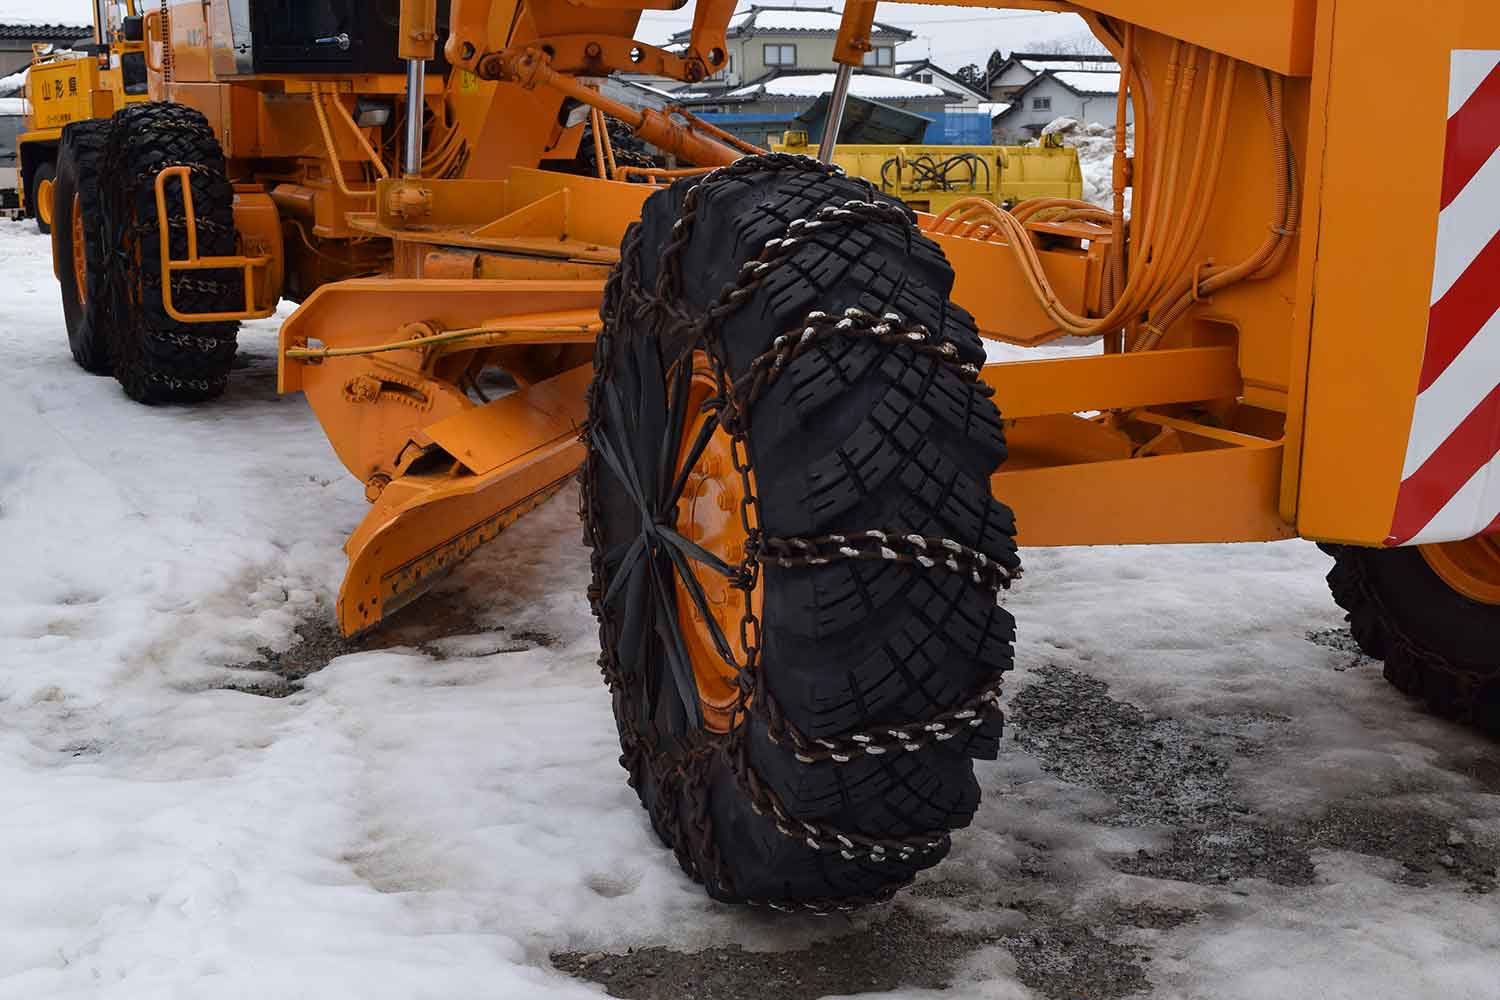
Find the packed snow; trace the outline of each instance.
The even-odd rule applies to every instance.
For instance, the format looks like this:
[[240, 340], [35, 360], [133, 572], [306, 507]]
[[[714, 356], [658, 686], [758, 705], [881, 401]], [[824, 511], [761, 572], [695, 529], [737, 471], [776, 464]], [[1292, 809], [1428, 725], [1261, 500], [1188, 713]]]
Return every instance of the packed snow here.
[[[796, 954], [811, 941], [857, 938], [894, 913], [918, 915], [933, 935], [978, 934], [989, 943], [952, 968], [952, 989], [889, 997], [1033, 998], [1026, 976], [1070, 967], [1043, 946], [1076, 925], [1114, 927], [1122, 912], [1190, 915], [1111, 931], [1110, 947], [1143, 949], [1151, 963], [1127, 970], [1159, 997], [1499, 998], [1497, 897], [1453, 886], [1441, 870], [1421, 882], [1394, 860], [1341, 847], [1309, 847], [1303, 884], [1230, 873], [1207, 883], [1125, 872], [1115, 860], [1168, 851], [1169, 827], [1110, 823], [1110, 794], [1055, 768], [1036, 731], [977, 769], [987, 798], [950, 858], [894, 904], [846, 920], [786, 919], [711, 903], [658, 844], [624, 779], [586, 598], [587, 571], [571, 492], [524, 519], [399, 618], [380, 647], [334, 657], [285, 698], [253, 694], [266, 675], [243, 665], [325, 644], [343, 559], [339, 546], [366, 510], [360, 484], [339, 465], [302, 398], [275, 395], [275, 320], [248, 325], [228, 395], [202, 408], [143, 408], [126, 400], [112, 379], [83, 375], [69, 359], [46, 240], [23, 224], [0, 224], [0, 739], [0, 998], [311, 998], [601, 997], [602, 989], [553, 968], [554, 951], [619, 954], [655, 945], [683, 952], [728, 945]], [[1449, 842], [1488, 843], [1500, 835], [1500, 786], [1478, 782], [1496, 748], [1414, 709], [1348, 652], [1307, 639], [1342, 627], [1321, 579], [1328, 561], [1308, 543], [1027, 551], [1027, 574], [1007, 599], [1021, 626], [1012, 699], [1062, 669], [1108, 682], [1110, 697], [1143, 706], [1164, 728], [1223, 751], [1242, 816], [1290, 823], [1333, 802], [1398, 804], [1438, 817]], [[1063, 931], [1027, 932], [1042, 912]]]
[[[849, 92], [853, 96], [877, 100], [939, 98], [946, 97], [946, 92], [936, 86], [902, 78], [877, 74], [857, 72], [851, 74]], [[739, 88], [725, 95], [730, 98], [771, 97], [817, 97], [832, 92], [835, 73], [822, 73], [781, 75], [766, 81]]]

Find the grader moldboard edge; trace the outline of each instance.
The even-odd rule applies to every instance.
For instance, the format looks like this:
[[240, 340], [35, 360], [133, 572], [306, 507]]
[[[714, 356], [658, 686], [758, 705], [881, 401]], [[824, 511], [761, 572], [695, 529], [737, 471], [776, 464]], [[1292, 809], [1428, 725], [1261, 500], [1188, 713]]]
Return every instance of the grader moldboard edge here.
[[[1137, 130], [1133, 152], [1118, 128], [1111, 209], [1070, 201], [956, 204], [937, 217], [910, 212], [818, 159], [749, 150], [687, 116], [621, 107], [588, 82], [621, 69], [699, 81], [722, 68], [732, 0], [698, 0], [688, 48], [672, 52], [633, 39], [640, 12], [672, 0], [386, 0], [368, 5], [196, 0], [164, 4], [143, 19], [152, 101], [65, 130], [55, 201], [54, 253], [74, 356], [145, 402], [201, 401], [223, 390], [239, 320], [268, 315], [282, 296], [302, 303], [280, 332], [280, 389], [304, 392], [344, 465], [365, 484], [372, 510], [352, 537], [337, 619], [348, 634], [376, 625], [440, 573], [578, 475], [603, 655], [629, 776], [661, 837], [714, 898], [821, 912], [883, 899], [943, 857], [979, 802], [971, 759], [997, 753], [1001, 675], [1012, 665], [1013, 621], [998, 598], [1020, 571], [1016, 546], [1318, 539], [1336, 560], [1329, 579], [1360, 643], [1398, 688], [1496, 735], [1500, 721], [1500, 6], [1316, 0], [1013, 0], [992, 6], [1079, 13], [1120, 63]], [[876, 4], [851, 0], [843, 11], [832, 119], [866, 50]], [[1068, 336], [1102, 338], [1101, 355], [986, 365], [983, 337], [1031, 348]], [[614, 157], [603, 115], [694, 167], [680, 179]], [[1375, 92], [1412, 139], [1400, 163], [1369, 154], [1367, 100]], [[590, 121], [598, 178], [540, 169], [572, 160]], [[1373, 53], [1400, 49], [1409, 75], [1393, 90]], [[477, 376], [498, 367], [517, 388], [486, 401]]]

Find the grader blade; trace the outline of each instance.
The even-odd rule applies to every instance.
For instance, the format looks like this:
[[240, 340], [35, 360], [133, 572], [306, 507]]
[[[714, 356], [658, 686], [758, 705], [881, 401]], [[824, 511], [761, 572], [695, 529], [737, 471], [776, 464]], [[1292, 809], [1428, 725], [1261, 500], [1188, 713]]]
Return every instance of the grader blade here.
[[422, 594], [448, 571], [512, 523], [554, 495], [574, 473], [584, 456], [579, 436], [586, 413], [584, 399], [592, 368], [585, 364], [497, 400], [426, 426], [417, 444], [432, 446], [413, 468], [384, 487], [368, 515], [346, 543], [349, 566], [339, 594], [337, 612], [341, 631], [348, 636], [366, 630]]

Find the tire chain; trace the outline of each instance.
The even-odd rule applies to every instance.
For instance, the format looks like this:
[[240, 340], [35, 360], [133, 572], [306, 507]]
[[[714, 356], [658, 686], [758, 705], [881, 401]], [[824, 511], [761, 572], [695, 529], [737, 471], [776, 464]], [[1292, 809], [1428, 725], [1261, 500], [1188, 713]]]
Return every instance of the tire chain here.
[[[615, 305], [597, 342], [595, 375], [589, 391], [591, 413], [610, 365], [611, 329], [625, 320], [654, 323], [663, 335], [684, 335], [688, 347], [677, 363], [699, 346], [707, 353], [719, 393], [704, 406], [717, 409], [721, 427], [730, 438], [732, 461], [742, 479], [741, 526], [746, 536], [744, 556], [731, 585], [744, 594], [739, 636], [746, 662], [737, 665], [741, 693], [731, 718], [761, 716], [772, 742], [790, 741], [799, 762], [844, 761], [899, 750], [914, 750], [952, 738], [956, 731], [981, 725], [999, 709], [1001, 683], [993, 681], [956, 708], [925, 720], [831, 740], [809, 739], [786, 720], [757, 671], [762, 630], [752, 602], [762, 565], [807, 566], [842, 560], [890, 560], [970, 575], [976, 584], [999, 593], [1016, 575], [982, 554], [949, 539], [878, 531], [853, 532], [810, 539], [766, 537], [751, 476], [746, 427], [749, 409], [789, 365], [813, 345], [831, 337], [865, 338], [889, 347], [902, 346], [950, 365], [987, 397], [994, 390], [978, 380], [979, 367], [962, 361], [951, 343], [936, 341], [924, 326], [908, 324], [895, 312], [877, 316], [853, 307], [837, 317], [815, 309], [798, 329], [781, 336], [734, 381], [718, 329], [809, 236], [826, 227], [870, 224], [912, 225], [906, 210], [890, 202], [851, 201], [818, 209], [811, 218], [792, 220], [783, 235], [767, 241], [709, 307], [696, 316], [681, 304], [681, 258], [691, 238], [701, 193], [718, 184], [763, 171], [799, 171], [843, 178], [843, 169], [790, 153], [747, 156], [708, 174], [688, 192], [663, 252], [654, 296], [641, 295], [633, 278], [639, 257], [639, 229], [628, 242], [607, 284], [606, 301]], [[947, 829], [903, 838], [872, 838], [795, 818], [750, 766], [743, 725], [733, 720], [727, 748], [712, 744], [691, 750], [685, 763], [662, 751], [626, 717], [622, 719], [622, 764], [634, 780], [639, 765], [655, 763], [658, 787], [652, 821], [673, 832], [672, 847], [683, 870], [695, 879], [716, 884], [722, 896], [782, 911], [827, 915], [889, 900], [898, 886], [860, 897], [778, 900], [745, 898], [735, 891], [714, 838], [705, 780], [690, 780], [723, 749], [754, 812], [771, 817], [781, 835], [846, 859], [906, 860], [950, 844]], [[602, 577], [596, 459], [592, 448], [580, 473], [580, 512], [591, 547], [595, 581]], [[623, 696], [630, 689], [614, 657], [602, 592], [595, 582], [588, 597], [601, 624], [601, 671], [611, 692]], [[711, 871], [706, 872], [686, 845], [694, 841]], [[945, 554], [941, 560], [929, 557], [928, 550]], [[873, 194], [874, 186], [852, 178]]]

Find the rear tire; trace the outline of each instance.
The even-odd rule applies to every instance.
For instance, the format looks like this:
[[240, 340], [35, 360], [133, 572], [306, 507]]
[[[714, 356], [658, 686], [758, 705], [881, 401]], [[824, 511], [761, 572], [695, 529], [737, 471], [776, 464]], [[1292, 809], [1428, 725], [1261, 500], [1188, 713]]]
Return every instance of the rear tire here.
[[[100, 375], [111, 374], [109, 347], [114, 330], [107, 282], [98, 170], [110, 129], [110, 120], [92, 120], [68, 124], [63, 131], [54, 196], [53, 256], [57, 267], [70, 349], [75, 362], [86, 371]], [[83, 280], [80, 284], [75, 264], [80, 258], [83, 264]]]
[[1336, 603], [1345, 610], [1355, 640], [1366, 655], [1384, 662], [1384, 678], [1405, 694], [1424, 699], [1433, 712], [1445, 718], [1471, 723], [1490, 736], [1500, 738], [1500, 606], [1479, 603], [1455, 591], [1434, 571], [1417, 547], [1383, 549], [1328, 545], [1323, 547], [1336, 561], [1327, 578]]
[[[766, 720], [754, 711], [728, 736], [695, 727], [667, 669], [655, 623], [669, 620], [647, 585], [633, 578], [603, 601], [643, 518], [594, 441], [629, 439], [641, 462], [654, 467], [672, 362], [686, 344], [620, 298], [650, 296], [689, 191], [702, 182], [689, 242], [681, 253], [680, 307], [699, 317], [769, 240], [784, 235], [791, 221], [852, 200], [895, 203], [862, 184], [798, 164], [803, 158], [763, 157], [738, 163], [725, 179], [683, 181], [649, 198], [606, 296], [590, 413], [590, 451], [582, 474], [586, 540], [593, 546], [594, 600], [627, 770], [658, 834], [715, 899], [818, 910], [882, 900], [947, 854], [950, 831], [969, 824], [980, 800], [972, 760], [996, 756], [1002, 720], [991, 708], [918, 746], [810, 762], [799, 760], [789, 739], [771, 740]], [[954, 366], [907, 344], [834, 335], [794, 360], [751, 408], [745, 436], [767, 535], [807, 537], [872, 528], [953, 539], [1014, 572], [1018, 567], [1012, 513], [990, 495], [989, 477], [1005, 456], [1002, 428], [995, 406]], [[835, 561], [822, 565], [761, 568], [764, 684], [789, 722], [808, 738], [852, 747], [851, 737], [935, 719], [993, 687], [1012, 664], [1013, 618], [966, 575], [900, 562]], [[899, 224], [827, 225], [800, 238], [798, 247], [720, 327], [720, 340], [735, 378], [783, 332], [799, 331], [811, 310], [893, 312], [924, 326], [966, 364], [980, 365], [985, 355], [970, 316], [948, 300], [954, 274], [938, 248], [898, 215]], [[809, 847], [805, 824], [870, 840], [925, 842], [909, 858]], [[757, 806], [746, 789], [744, 764], [786, 809], [786, 822]], [[623, 398], [623, 409], [606, 404], [610, 391]]]
[[41, 195], [45, 185], [54, 184], [57, 172], [56, 164], [49, 160], [39, 165], [33, 173], [27, 201], [34, 218], [38, 232], [44, 235], [52, 233], [52, 226], [45, 220], [41, 200]]
[[[129, 397], [143, 403], [193, 403], [215, 398], [224, 392], [235, 353], [238, 322], [184, 323], [168, 315], [162, 300], [161, 238], [155, 191], [156, 176], [168, 166], [189, 166], [198, 236], [200, 257], [235, 255], [238, 239], [233, 218], [233, 190], [218, 141], [201, 112], [175, 103], [134, 104], [116, 113], [104, 156], [104, 172], [111, 182], [104, 188], [105, 216], [110, 245], [118, 248], [109, 271], [112, 300], [117, 320], [112, 349], [113, 372]], [[173, 281], [173, 301], [180, 314], [236, 312], [244, 307], [242, 276], [236, 271], [182, 271]], [[174, 180], [166, 183], [171, 258], [186, 259], [188, 247], [182, 185]]]

